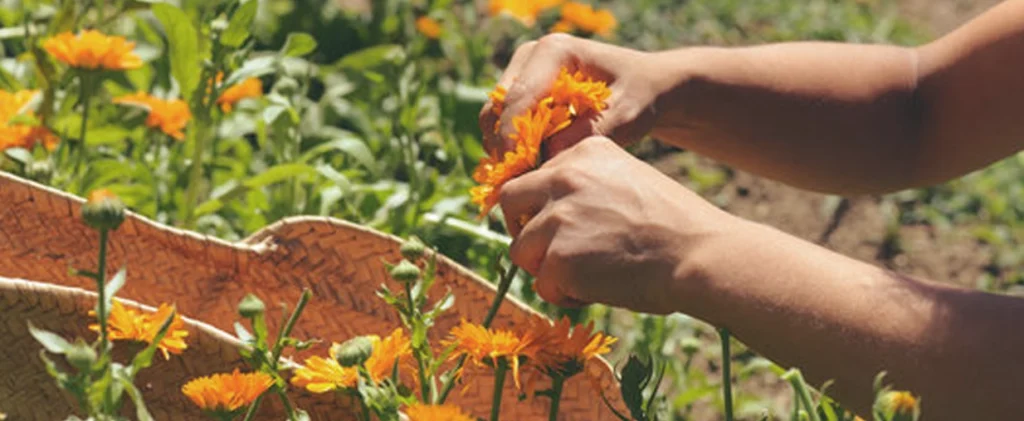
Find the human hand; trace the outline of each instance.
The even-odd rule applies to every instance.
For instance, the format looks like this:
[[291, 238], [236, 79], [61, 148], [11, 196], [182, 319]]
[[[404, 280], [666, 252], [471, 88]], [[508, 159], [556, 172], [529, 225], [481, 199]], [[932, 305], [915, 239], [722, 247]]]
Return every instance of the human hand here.
[[[501, 153], [514, 149], [512, 120], [534, 105], [549, 92], [550, 87], [564, 66], [571, 71], [582, 70], [589, 76], [607, 82], [612, 92], [608, 102], [609, 107], [593, 119], [579, 119], [544, 143], [547, 157], [551, 157], [582, 139], [592, 135], [607, 136], [624, 145], [638, 141], [652, 129], [656, 118], [654, 103], [663, 86], [657, 79], [658, 72], [648, 64], [655, 58], [654, 54], [624, 48], [562, 34], [550, 34], [536, 41], [527, 42], [518, 48], [497, 84], [507, 89], [504, 108], [500, 116], [494, 114], [492, 101], [485, 104], [480, 115], [480, 126], [484, 135], [484, 145], [490, 151]], [[503, 122], [496, 134], [495, 127], [499, 121]]]
[[[500, 200], [509, 229], [514, 238], [510, 251], [512, 261], [536, 277], [535, 288], [543, 299], [561, 306], [575, 306], [586, 303], [602, 303], [644, 312], [662, 314], [681, 310], [683, 297], [696, 297], [692, 290], [699, 286], [700, 255], [705, 245], [718, 239], [736, 237], [719, 235], [732, 229], [736, 219], [625, 151], [608, 138], [591, 136], [561, 153], [536, 170], [510, 181], [503, 187]], [[523, 227], [519, 222], [523, 215], [532, 216]]]

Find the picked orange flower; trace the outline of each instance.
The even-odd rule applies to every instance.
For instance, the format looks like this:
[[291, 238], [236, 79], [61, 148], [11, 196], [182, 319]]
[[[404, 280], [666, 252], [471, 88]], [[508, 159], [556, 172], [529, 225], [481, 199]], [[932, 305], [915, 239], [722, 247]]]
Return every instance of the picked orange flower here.
[[438, 21], [428, 16], [420, 16], [416, 21], [416, 27], [419, 32], [430, 39], [438, 39], [442, 32], [442, 27]]
[[[474, 171], [473, 178], [479, 185], [470, 189], [471, 202], [481, 207], [481, 216], [485, 215], [497, 204], [501, 188], [506, 182], [533, 169], [538, 165], [543, 141], [569, 126], [576, 118], [592, 118], [607, 107], [606, 102], [611, 93], [605, 82], [593, 79], [578, 71], [571, 73], [564, 67], [553, 84], [550, 93], [522, 115], [514, 117], [512, 123], [515, 130], [511, 137], [515, 145], [514, 149], [501, 156], [492, 154], [482, 159]], [[504, 108], [506, 89], [499, 86], [490, 95], [494, 111], [500, 115]], [[499, 121], [496, 126], [505, 123]]]
[[560, 29], [570, 29], [562, 32], [569, 32], [575, 29], [578, 29], [584, 32], [608, 37], [617, 26], [617, 20], [614, 15], [608, 9], [595, 10], [590, 4], [571, 1], [562, 6], [562, 19], [556, 26], [560, 25]]
[[194, 379], [185, 384], [181, 390], [191, 401], [203, 410], [221, 417], [236, 416], [270, 388], [274, 382], [271, 376], [261, 372], [241, 373], [237, 368], [231, 373], [222, 373]]
[[410, 406], [404, 411], [410, 421], [475, 421], [476, 419], [463, 412], [461, 408], [451, 404], [435, 405], [429, 405], [417, 403]]
[[[263, 94], [263, 86], [262, 81], [258, 78], [250, 78], [239, 83], [224, 90], [215, 102], [220, 105], [221, 109], [224, 113], [228, 113], [232, 111], [235, 105], [243, 99], [252, 98], [260, 98]], [[222, 73], [217, 78], [223, 78]]]
[[593, 331], [593, 324], [574, 326], [568, 318], [564, 318], [553, 324], [545, 320], [536, 320], [525, 335], [530, 338], [532, 349], [530, 353], [532, 357], [531, 364], [548, 375], [554, 377], [568, 378], [582, 372], [587, 361], [611, 351], [610, 345], [616, 342], [617, 338]]
[[[162, 303], [155, 313], [146, 313], [139, 310], [126, 308], [120, 301], [114, 300], [108, 316], [108, 337], [113, 340], [124, 340], [149, 343], [153, 342], [163, 324], [174, 311], [174, 307]], [[185, 338], [189, 335], [179, 314], [174, 314], [174, 318], [165, 335], [157, 347], [163, 354], [165, 359], [169, 359], [169, 354], [179, 355], [188, 347]], [[101, 329], [98, 324], [90, 324], [89, 329], [97, 332]], [[89, 313], [95, 316], [95, 311]], [[94, 199], [91, 193], [90, 200]]]
[[135, 44], [119, 36], [109, 36], [95, 30], [86, 30], [76, 34], [67, 31], [43, 41], [43, 48], [56, 59], [74, 68], [94, 70], [128, 70], [140, 68], [143, 64], [139, 56], [134, 53]]
[[479, 365], [486, 365], [495, 368], [500, 360], [507, 362], [512, 371], [516, 387], [521, 388], [519, 372], [520, 359], [529, 358], [531, 349], [530, 342], [523, 337], [511, 331], [494, 329], [488, 329], [480, 325], [463, 320], [460, 325], [454, 327], [450, 333], [451, 338], [442, 342], [444, 346], [454, 346], [454, 351], [451, 357], [453, 359], [465, 355], [469, 361]]
[[[332, 346], [329, 352], [329, 358], [314, 356], [306, 359], [303, 367], [295, 370], [291, 383], [296, 386], [304, 388], [313, 393], [323, 393], [335, 390], [352, 388], [357, 385], [359, 375], [357, 367], [343, 367], [337, 360], [336, 350], [338, 346]], [[395, 364], [405, 365], [407, 369], [411, 369], [408, 364], [412, 354], [410, 341], [401, 328], [395, 330], [386, 338], [382, 339], [377, 336], [371, 336], [373, 347], [372, 353], [364, 364], [365, 368], [374, 382], [379, 382], [391, 376]]]
[[23, 90], [15, 92], [0, 91], [0, 151], [17, 147], [31, 149], [37, 144], [41, 144], [48, 150], [54, 150], [60, 140], [46, 128], [35, 122], [36, 118], [35, 113], [28, 108], [39, 91], [29, 90]]
[[193, 116], [187, 104], [182, 99], [162, 99], [143, 92], [134, 94], [122, 96], [114, 99], [114, 103], [141, 107], [148, 110], [148, 115], [145, 124], [149, 127], [160, 131], [177, 140], [184, 140], [184, 129]]

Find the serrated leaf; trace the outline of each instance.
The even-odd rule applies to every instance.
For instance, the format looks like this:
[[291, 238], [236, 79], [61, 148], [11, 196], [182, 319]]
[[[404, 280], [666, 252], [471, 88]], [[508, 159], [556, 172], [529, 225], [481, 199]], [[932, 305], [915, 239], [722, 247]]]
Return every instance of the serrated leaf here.
[[255, 19], [257, 13], [259, 0], [251, 0], [241, 5], [230, 18], [228, 26], [221, 35], [220, 40], [221, 44], [228, 47], [237, 48], [241, 46], [250, 35], [250, 29]]
[[172, 75], [179, 85], [182, 96], [187, 102], [191, 101], [192, 94], [198, 85], [202, 69], [200, 61], [199, 45], [197, 32], [189, 16], [179, 8], [169, 4], [155, 4], [152, 8], [153, 13], [163, 26], [166, 34], [169, 50], [168, 56], [170, 63]]
[[57, 354], [63, 354], [71, 347], [71, 343], [54, 333], [46, 330], [37, 328], [29, 321], [28, 326], [30, 334], [49, 352]]
[[318, 44], [312, 35], [302, 32], [294, 32], [289, 34], [287, 39], [281, 51], [281, 54], [287, 57], [302, 57], [314, 51]]

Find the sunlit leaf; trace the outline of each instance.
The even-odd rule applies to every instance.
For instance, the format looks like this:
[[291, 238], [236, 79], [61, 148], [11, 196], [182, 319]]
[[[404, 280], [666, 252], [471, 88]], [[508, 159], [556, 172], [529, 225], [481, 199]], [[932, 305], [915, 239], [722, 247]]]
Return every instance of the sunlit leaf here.
[[166, 34], [169, 50], [169, 59], [172, 75], [179, 85], [182, 96], [186, 101], [190, 100], [194, 90], [198, 86], [201, 73], [201, 67], [197, 32], [189, 16], [182, 10], [172, 5], [160, 3], [152, 6], [153, 13], [163, 26]]

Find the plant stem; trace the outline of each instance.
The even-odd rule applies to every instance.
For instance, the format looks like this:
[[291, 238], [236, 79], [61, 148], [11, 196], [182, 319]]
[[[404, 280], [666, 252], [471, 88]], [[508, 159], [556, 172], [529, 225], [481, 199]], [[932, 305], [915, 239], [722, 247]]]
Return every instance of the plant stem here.
[[[482, 323], [482, 327], [489, 328], [499, 309], [511, 285], [511, 283], [519, 269], [516, 265], [511, 265], [500, 280], [496, 296], [489, 310]], [[443, 386], [442, 391], [436, 403], [443, 404], [450, 393], [454, 386], [455, 375], [449, 377]], [[457, 362], [455, 367], [452, 370], [456, 372], [462, 368], [467, 358], [464, 354]]]
[[360, 403], [362, 411], [362, 419], [365, 421], [371, 421], [371, 412], [364, 399], [360, 396], [358, 399]]
[[107, 248], [109, 230], [105, 229], [100, 229], [99, 234], [99, 246], [98, 267], [96, 275], [98, 299], [97, 317], [100, 326], [101, 352], [106, 352], [108, 345], [108, 318], [106, 306], [105, 285], [106, 270]]
[[733, 406], [732, 381], [731, 374], [730, 331], [726, 328], [720, 328], [719, 332], [721, 340], [723, 365], [722, 378], [722, 384], [724, 400], [725, 414], [726, 421], [734, 421]]
[[277, 364], [284, 347], [284, 339], [288, 337], [293, 329], [297, 321], [311, 297], [312, 293], [309, 289], [304, 289], [294, 310], [286, 323], [279, 332], [272, 354], [271, 364], [273, 364], [275, 369], [277, 368]]
[[[414, 346], [414, 356], [418, 365], [418, 374], [422, 398], [424, 402], [429, 402], [429, 386], [426, 381], [425, 366], [422, 357], [422, 353]], [[408, 304], [408, 310], [410, 317], [410, 323], [414, 322], [413, 317], [418, 316], [419, 310], [415, 305], [412, 295], [410, 282], [403, 282]]]
[[264, 395], [260, 395], [250, 406], [245, 415], [242, 421], [251, 421], [254, 417], [263, 399]]
[[549, 414], [549, 421], [556, 421], [558, 416], [561, 397], [564, 383], [566, 379], [562, 376], [556, 376], [552, 378], [551, 399], [552, 399]]
[[92, 86], [93, 82], [91, 74], [84, 73], [79, 76], [80, 100], [83, 105], [83, 110], [79, 138], [78, 149], [75, 154], [72, 177], [77, 176], [79, 170], [80, 170], [86, 149], [87, 122], [89, 118], [92, 95]]
[[296, 421], [297, 417], [288, 397], [283, 388], [275, 388], [277, 393], [280, 397], [287, 416], [288, 421]]
[[821, 421], [810, 393], [800, 371], [795, 369], [791, 369], [783, 374], [781, 378], [789, 382], [793, 388], [798, 399], [796, 406], [803, 406], [811, 421]]
[[503, 358], [496, 361], [494, 384], [494, 390], [492, 399], [492, 403], [490, 421], [498, 421], [500, 417], [500, 409], [504, 387], [505, 377], [508, 367], [507, 361]]

